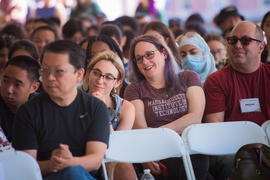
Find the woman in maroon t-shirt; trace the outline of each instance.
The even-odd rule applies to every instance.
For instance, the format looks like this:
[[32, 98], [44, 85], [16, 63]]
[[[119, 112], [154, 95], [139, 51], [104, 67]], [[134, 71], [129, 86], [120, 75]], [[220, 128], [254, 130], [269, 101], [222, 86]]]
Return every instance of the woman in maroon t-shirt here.
[[[169, 128], [181, 134], [186, 127], [192, 124], [201, 123], [205, 105], [205, 99], [199, 76], [195, 72], [186, 70], [182, 72], [176, 61], [170, 49], [161, 38], [151, 35], [142, 35], [132, 41], [130, 51], [130, 65], [134, 75], [136, 82], [131, 83], [126, 89], [124, 95], [125, 99], [129, 100], [135, 107], [135, 120], [133, 128], [137, 129], [146, 128], [154, 128], [158, 127], [165, 128]], [[182, 162], [180, 158], [171, 158], [166, 160], [161, 161], [168, 169], [169, 176], [166, 178], [164, 176], [160, 175], [161, 171], [154, 168], [152, 163], [144, 163], [143, 166], [150, 169], [152, 174], [154, 174], [156, 179], [185, 179], [186, 178], [181, 167]], [[192, 160], [196, 162], [199, 166], [194, 168], [197, 179], [206, 179], [209, 162], [208, 156], [198, 155], [200, 156], [193, 156]]]

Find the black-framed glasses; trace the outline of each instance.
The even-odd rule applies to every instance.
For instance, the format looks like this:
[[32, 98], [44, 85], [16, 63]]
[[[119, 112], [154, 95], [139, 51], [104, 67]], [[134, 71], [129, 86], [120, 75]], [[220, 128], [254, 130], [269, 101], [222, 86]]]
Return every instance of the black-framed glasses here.
[[159, 50], [155, 50], [153, 51], [148, 51], [145, 53], [146, 54], [142, 56], [138, 56], [134, 58], [134, 62], [137, 64], [139, 64], [143, 62], [143, 57], [144, 57], [149, 60], [153, 58], [155, 54], [156, 53], [154, 52]]
[[239, 39], [240, 41], [240, 43], [244, 46], [248, 46], [252, 40], [256, 41], [261, 43], [262, 41], [252, 38], [248, 37], [236, 38], [238, 37], [232, 36], [234, 37], [229, 37], [228, 36], [227, 41], [229, 45], [235, 45]]
[[43, 69], [39, 69], [39, 72], [40, 76], [45, 77], [47, 77], [51, 74], [56, 78], [62, 77], [63, 76], [65, 72], [73, 70], [76, 70], [76, 68], [71, 68], [73, 69], [59, 69], [55, 70]]
[[102, 75], [101, 71], [97, 69], [91, 69], [90, 74], [91, 72], [91, 78], [93, 78], [95, 80], [100, 79], [98, 78], [103, 77], [103, 80], [105, 84], [110, 84], [114, 82], [116, 80], [120, 78], [116, 78], [112, 75], [108, 74]]

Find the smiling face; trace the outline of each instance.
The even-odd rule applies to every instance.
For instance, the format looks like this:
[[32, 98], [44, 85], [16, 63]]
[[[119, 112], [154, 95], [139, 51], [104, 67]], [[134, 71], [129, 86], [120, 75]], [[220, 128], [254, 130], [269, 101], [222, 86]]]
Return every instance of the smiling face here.
[[13, 111], [15, 112], [18, 108], [21, 105], [27, 101], [30, 94], [34, 92], [36, 90], [32, 84], [29, 80], [27, 76], [27, 71], [22, 69], [19, 67], [11, 65], [8, 65], [5, 70], [3, 75], [3, 79], [1, 81], [1, 94], [8, 107]]
[[[263, 52], [264, 47], [263, 43], [260, 43], [252, 40], [249, 45], [245, 46], [241, 44], [239, 40], [238, 40], [235, 45], [229, 45], [229, 54], [231, 61], [232, 64], [235, 69], [240, 71], [245, 70], [242, 68], [246, 68], [248, 69], [252, 72], [256, 70], [258, 68], [260, 61], [260, 57], [262, 50]], [[231, 33], [231, 34], [230, 38], [234, 36], [238, 38], [247, 37], [258, 39], [255, 34], [257, 34], [255, 32], [256, 26], [253, 24], [249, 22], [241, 22], [235, 27]]]
[[156, 47], [152, 44], [148, 42], [142, 42], [144, 41], [140, 42], [135, 46], [135, 52], [134, 50], [135, 55], [135, 59], [136, 58], [140, 56], [143, 56], [149, 52], [154, 51], [154, 57], [151, 59], [145, 59], [147, 58], [143, 57], [143, 62], [139, 64], [137, 64], [137, 66], [139, 70], [144, 76], [148, 81], [155, 78], [159, 79], [164, 77], [165, 63], [165, 56], [162, 52], [158, 51]]
[[201, 51], [199, 49], [192, 45], [185, 45], [181, 47], [180, 52], [180, 58], [182, 59], [186, 57], [188, 55], [201, 55], [202, 57], [202, 62], [203, 60], [203, 55]]
[[39, 54], [40, 55], [42, 54], [43, 48], [45, 45], [51, 42], [55, 41], [55, 35], [52, 31], [48, 30], [39, 30], [41, 31], [37, 31], [34, 35], [33, 40], [32, 40], [35, 45], [37, 46]]
[[[114, 80], [110, 83], [105, 83], [103, 79], [109, 77], [113, 79], [119, 77], [119, 72], [112, 62], [111, 62], [107, 60], [101, 60], [97, 62], [93, 68], [93, 70], [89, 72], [89, 93], [91, 94], [94, 92], [98, 91], [105, 96], [109, 96], [113, 88], [117, 88], [121, 83], [123, 81], [119, 80]], [[93, 74], [97, 72], [100, 73], [101, 75], [105, 75], [108, 77], [102, 77], [97, 78], [95, 74]]]

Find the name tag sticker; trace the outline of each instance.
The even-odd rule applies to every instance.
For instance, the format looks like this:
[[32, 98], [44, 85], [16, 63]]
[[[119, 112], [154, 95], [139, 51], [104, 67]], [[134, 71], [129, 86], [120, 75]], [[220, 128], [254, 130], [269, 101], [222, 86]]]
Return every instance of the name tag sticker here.
[[252, 98], [248, 99], [243, 99], [239, 100], [240, 102], [241, 111], [242, 113], [253, 112], [261, 112], [261, 110], [258, 98]]

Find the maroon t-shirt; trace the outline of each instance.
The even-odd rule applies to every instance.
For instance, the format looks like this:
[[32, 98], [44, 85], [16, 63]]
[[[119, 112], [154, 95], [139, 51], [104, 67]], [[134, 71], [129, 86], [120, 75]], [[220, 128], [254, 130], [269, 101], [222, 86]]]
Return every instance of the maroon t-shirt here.
[[[144, 111], [145, 117], [148, 127], [156, 128], [169, 123], [187, 114], [188, 110], [188, 103], [185, 92], [181, 92], [168, 95], [167, 93], [163, 93], [163, 88], [159, 89], [156, 89], [145, 80], [138, 82], [132, 83], [126, 88], [124, 96], [126, 100], [130, 101], [139, 99], [143, 101], [144, 105]], [[202, 87], [200, 79], [197, 73], [193, 71], [186, 70], [179, 74], [182, 76], [183, 84], [185, 84], [187, 88], [191, 86], [198, 86]]]
[[[256, 123], [259, 125], [263, 124], [265, 121], [270, 119], [270, 66], [262, 62], [260, 67], [259, 93], [258, 90], [258, 85], [259, 69], [254, 72], [249, 74], [245, 74], [237, 71], [235, 71], [235, 76], [231, 64], [209, 75], [204, 84], [204, 88], [206, 99], [205, 115], [220, 112], [225, 111], [224, 121], [251, 121]], [[255, 112], [241, 113], [240, 103], [239, 101], [241, 95], [241, 99], [254, 98], [259, 98], [260, 108], [261, 106], [261, 112]], [[239, 89], [240, 91], [240, 97], [235, 78], [236, 74]]]

